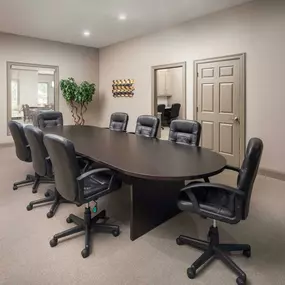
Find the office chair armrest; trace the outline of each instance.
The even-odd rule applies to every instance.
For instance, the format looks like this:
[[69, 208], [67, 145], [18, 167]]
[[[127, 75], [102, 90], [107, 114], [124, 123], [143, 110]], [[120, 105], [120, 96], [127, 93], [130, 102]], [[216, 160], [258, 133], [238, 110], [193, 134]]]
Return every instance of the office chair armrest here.
[[[244, 192], [240, 190], [233, 187], [221, 184], [213, 183], [196, 183], [185, 187], [180, 191], [184, 191], [188, 190], [192, 191], [192, 189], [205, 188], [211, 188], [219, 190], [223, 190], [227, 192], [229, 192], [236, 195], [241, 196], [243, 197], [245, 194]], [[195, 196], [194, 193], [193, 196]]]
[[104, 172], [111, 172], [113, 171], [108, 168], [97, 168], [99, 169], [94, 169], [84, 173], [78, 177], [77, 178], [78, 182], [79, 181], [83, 180], [90, 176], [97, 173]]
[[234, 166], [226, 165], [225, 169], [230, 170], [237, 172], [240, 172], [240, 168]]

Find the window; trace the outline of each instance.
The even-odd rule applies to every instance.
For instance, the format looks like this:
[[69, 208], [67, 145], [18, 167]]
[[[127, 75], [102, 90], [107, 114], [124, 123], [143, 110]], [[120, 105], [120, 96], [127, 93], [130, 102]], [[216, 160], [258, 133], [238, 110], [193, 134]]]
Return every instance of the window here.
[[12, 116], [17, 116], [18, 111], [19, 107], [19, 85], [17, 80], [11, 80], [11, 97], [12, 113], [13, 113]]
[[38, 105], [47, 105], [48, 103], [48, 83], [46, 82], [40, 82], [42, 83], [38, 83]]

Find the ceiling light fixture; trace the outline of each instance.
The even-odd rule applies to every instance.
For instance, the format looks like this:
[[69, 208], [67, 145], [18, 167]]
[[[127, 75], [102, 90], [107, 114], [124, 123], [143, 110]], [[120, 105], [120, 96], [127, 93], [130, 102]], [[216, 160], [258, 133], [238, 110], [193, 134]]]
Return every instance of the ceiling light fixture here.
[[126, 20], [127, 16], [124, 14], [120, 14], [118, 18], [120, 19], [118, 20]]
[[90, 35], [90, 31], [86, 30], [83, 32], [83, 34], [85, 37], [89, 37]]

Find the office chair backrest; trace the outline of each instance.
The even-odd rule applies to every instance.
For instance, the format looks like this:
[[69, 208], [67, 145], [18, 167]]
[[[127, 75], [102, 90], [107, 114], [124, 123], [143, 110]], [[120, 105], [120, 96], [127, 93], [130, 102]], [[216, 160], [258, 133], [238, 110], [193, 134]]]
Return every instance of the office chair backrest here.
[[48, 134], [44, 136], [44, 142], [52, 164], [55, 178], [55, 182], [56, 188], [60, 195], [64, 198], [69, 201], [74, 202], [78, 199], [79, 195], [79, 187], [77, 181], [77, 177], [80, 176], [80, 171], [73, 143], [70, 141], [62, 137], [57, 135]]
[[149, 115], [140, 115], [137, 120], [135, 133], [138, 135], [148, 137], [155, 138], [157, 135], [159, 124], [159, 120], [157, 117]]
[[178, 143], [187, 144], [193, 146], [198, 146], [200, 141], [201, 129], [201, 125], [200, 123], [196, 121], [186, 120], [173, 120], [170, 125], [169, 137], [169, 141], [175, 142]]
[[124, 131], [122, 132], [126, 131], [128, 123], [129, 117], [127, 113], [120, 112], [116, 112], [111, 115], [110, 120], [109, 129], [115, 131]]
[[24, 129], [26, 137], [28, 141], [30, 148], [31, 152], [34, 171], [39, 175], [42, 176], [52, 176], [52, 170], [51, 163], [47, 160], [48, 154], [45, 146], [43, 140], [44, 135], [42, 131], [38, 128], [31, 125], [27, 125]]
[[21, 161], [30, 162], [32, 161], [31, 157], [31, 153], [30, 149], [28, 145], [28, 142], [25, 135], [23, 125], [15, 121], [9, 121], [8, 124], [9, 129], [15, 144], [17, 158], [18, 157]]
[[157, 112], [164, 114], [165, 110], [165, 106], [166, 108], [165, 104], [161, 104], [157, 105]]
[[243, 214], [243, 220], [248, 216], [249, 210], [251, 195], [254, 183], [258, 170], [262, 154], [263, 148], [263, 141], [258, 138], [252, 138], [248, 143], [244, 159], [238, 176], [237, 183], [237, 188], [245, 192], [245, 196]]
[[47, 128], [45, 127], [62, 126], [63, 124], [63, 116], [61, 112], [53, 111], [43, 111], [38, 113], [35, 119], [35, 126], [36, 126], [42, 129]]
[[181, 104], [177, 103], [173, 104], [172, 104], [170, 116], [172, 118], [177, 118], [179, 117], [180, 107], [181, 109]]

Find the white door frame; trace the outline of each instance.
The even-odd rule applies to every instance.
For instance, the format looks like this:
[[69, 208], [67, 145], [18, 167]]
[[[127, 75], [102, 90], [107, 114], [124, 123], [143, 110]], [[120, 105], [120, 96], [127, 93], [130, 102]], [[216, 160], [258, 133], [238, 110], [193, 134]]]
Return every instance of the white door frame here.
[[239, 99], [240, 105], [240, 116], [239, 120], [240, 126], [240, 151], [239, 156], [240, 166], [244, 158], [245, 152], [246, 125], [246, 67], [245, 69], [246, 63], [246, 53], [241, 53], [237, 54], [219, 57], [210, 58], [198, 60], [194, 60], [194, 76], [193, 83], [194, 81], [193, 92], [194, 96], [193, 97], [193, 116], [194, 120], [197, 120], [197, 105], [198, 101], [197, 97], [198, 85], [198, 65], [202, 63], [208, 63], [220, 61], [235, 60], [239, 60], [240, 64], [240, 95]]

